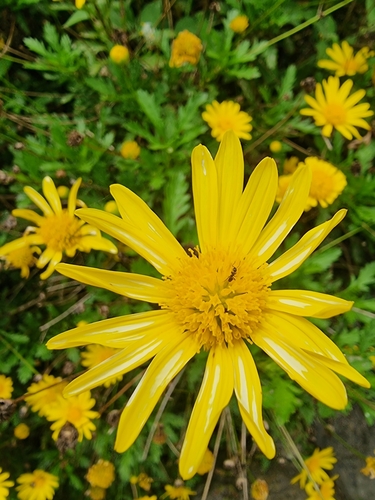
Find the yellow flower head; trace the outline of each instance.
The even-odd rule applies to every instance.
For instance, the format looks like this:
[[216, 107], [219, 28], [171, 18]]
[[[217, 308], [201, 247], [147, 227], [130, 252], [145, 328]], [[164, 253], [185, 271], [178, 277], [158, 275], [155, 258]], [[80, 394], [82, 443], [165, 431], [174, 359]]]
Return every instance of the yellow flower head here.
[[25, 400], [34, 412], [39, 412], [39, 416], [45, 416], [50, 405], [55, 403], [68, 383], [60, 377], [54, 377], [54, 376], [45, 374], [39, 382], [32, 383], [28, 388]]
[[138, 500], [157, 500], [157, 496], [155, 495], [151, 495], [153, 496], [143, 496], [138, 498]]
[[93, 249], [106, 251], [114, 254], [118, 253], [115, 245], [107, 239], [103, 238], [99, 230], [77, 218], [74, 214], [77, 204], [77, 193], [81, 182], [79, 178], [73, 185], [70, 191], [67, 208], [62, 208], [62, 204], [53, 180], [49, 177], [45, 177], [42, 184], [44, 197], [31, 187], [27, 186], [23, 189], [25, 193], [43, 213], [43, 216], [30, 209], [16, 209], [12, 211], [13, 215], [33, 222], [37, 227], [29, 226], [27, 230], [28, 234], [7, 244], [0, 248], [0, 255], [9, 255], [16, 250], [34, 245], [43, 245], [47, 246], [37, 261], [37, 268], [43, 268], [48, 264], [47, 269], [41, 275], [41, 279], [46, 279], [52, 274], [56, 266], [61, 260], [64, 252], [68, 257], [73, 257], [77, 251], [89, 252]]
[[[332, 204], [342, 192], [347, 184], [345, 175], [338, 169], [328, 162], [315, 157], [308, 157], [303, 164], [302, 162], [298, 165], [301, 167], [306, 164], [310, 166], [312, 174], [312, 180], [309, 195], [306, 203], [305, 212], [319, 204], [324, 208]], [[280, 203], [292, 179], [292, 175], [279, 176], [279, 186], [276, 201]]]
[[7, 472], [3, 472], [1, 466], [0, 469], [0, 500], [4, 500], [8, 497], [9, 493], [9, 488], [14, 486], [14, 482], [8, 479], [11, 475]]
[[[28, 242], [22, 238], [21, 238], [9, 244], [7, 244], [0, 248], [0, 259], [5, 260], [5, 267], [8, 268], [21, 269], [21, 278], [28, 278], [30, 273], [30, 268], [37, 264], [37, 259], [34, 254], [40, 254], [41, 252], [40, 247], [29, 246]], [[19, 243], [21, 246], [16, 245], [12, 245], [12, 243]]]
[[182, 66], [188, 63], [194, 65], [198, 64], [203, 46], [201, 40], [195, 35], [187, 30], [184, 30], [178, 34], [176, 38], [172, 41], [171, 58], [170, 56], [169, 66], [177, 68]]
[[54, 496], [56, 488], [58, 488], [59, 482], [58, 477], [42, 470], [37, 470], [33, 471], [35, 472], [22, 474], [16, 481], [20, 484], [15, 488], [18, 492], [17, 496], [21, 500], [51, 500]]
[[130, 56], [129, 51], [127, 47], [122, 45], [114, 45], [111, 49], [109, 55], [110, 59], [116, 64], [122, 64], [128, 62]]
[[[332, 470], [337, 460], [334, 455], [334, 451], [332, 447], [328, 447], [321, 450], [318, 448], [314, 449], [313, 455], [303, 461], [309, 471], [311, 478], [319, 485], [326, 481], [329, 477], [325, 470]], [[299, 481], [301, 489], [305, 488], [306, 484], [309, 478], [306, 470], [304, 468], [300, 473], [291, 480], [291, 484], [295, 484]]]
[[137, 484], [143, 489], [146, 491], [150, 491], [152, 482], [154, 480], [145, 473], [141, 473], [137, 476], [132, 476], [130, 479], [131, 484]]
[[335, 42], [331, 48], [326, 48], [326, 53], [331, 59], [318, 60], [318, 66], [331, 71], [335, 71], [335, 76], [338, 77], [346, 75], [351, 77], [357, 73], [365, 73], [368, 69], [367, 59], [374, 54], [366, 46], [360, 50], [354, 55], [354, 51], [347, 41], [343, 41], [341, 46]]
[[280, 152], [282, 149], [282, 143], [279, 141], [272, 141], [269, 146], [271, 152], [276, 153]]
[[102, 459], [99, 459], [97, 463], [91, 466], [88, 470], [86, 477], [91, 486], [95, 486], [106, 489], [110, 487], [114, 480], [115, 476], [115, 469], [114, 464], [110, 462]]
[[236, 33], [241, 33], [245, 31], [249, 25], [249, 21], [247, 16], [245, 15], [238, 15], [231, 21], [229, 25], [230, 29]]
[[63, 333], [48, 341], [47, 347], [61, 349], [94, 343], [122, 349], [121, 351], [71, 382], [65, 390], [66, 394], [73, 395], [102, 384], [117, 374], [123, 374], [152, 360], [121, 415], [115, 445], [116, 452], [124, 452], [133, 444], [168, 384], [201, 349], [209, 351], [202, 383], [190, 417], [179, 460], [181, 478], [188, 479], [195, 474], [203, 460], [209, 441], [223, 410], [235, 393], [243, 420], [261, 450], [271, 459], [275, 454], [274, 442], [263, 425], [261, 384], [251, 350], [252, 343], [263, 350], [295, 381], [316, 398], [332, 408], [341, 409], [347, 405], [346, 388], [334, 371], [365, 387], [369, 387], [368, 381], [352, 368], [338, 347], [318, 328], [304, 317], [327, 318], [348, 311], [353, 303], [322, 293], [300, 290], [273, 289], [272, 283], [290, 274], [301, 265], [345, 215], [346, 210], [341, 210], [331, 219], [312, 229], [282, 255], [271, 259], [303, 213], [310, 190], [311, 172], [309, 164], [297, 170], [277, 211], [267, 223], [274, 204], [278, 183], [277, 165], [271, 158], [264, 158], [254, 170], [244, 191], [244, 161], [240, 140], [230, 131], [225, 135], [214, 160], [205, 146], [198, 145], [192, 152], [192, 182], [199, 246], [187, 252], [152, 210], [132, 191], [119, 184], [111, 186], [111, 192], [117, 203], [122, 217], [92, 209], [80, 209], [78, 215], [88, 222], [94, 223], [145, 258], [160, 273], [161, 278], [123, 272], [60, 264], [57, 270], [66, 276], [116, 292], [120, 295], [156, 304], [150, 311], [108, 319]]
[[54, 404], [49, 406], [46, 411], [46, 416], [47, 420], [55, 422], [51, 425], [51, 429], [53, 432], [52, 438], [56, 441], [63, 426], [68, 422], [74, 426], [78, 432], [78, 441], [81, 442], [84, 436], [87, 439], [92, 439], [92, 433], [97, 428], [91, 420], [94, 419], [99, 418], [99, 413], [90, 409], [97, 403], [91, 396], [90, 391], [85, 391], [76, 396], [67, 397], [59, 396]]
[[220, 103], [216, 100], [206, 106], [206, 110], [202, 114], [203, 121], [206, 121], [211, 129], [211, 135], [219, 141], [222, 141], [224, 135], [228, 130], [232, 130], [238, 138], [246, 139], [247, 140], [251, 139], [251, 134], [249, 133], [253, 128], [251, 124], [252, 118], [248, 113], [240, 110], [240, 105], [233, 101], [224, 101]]
[[127, 141], [123, 142], [120, 149], [120, 153], [123, 158], [128, 159], [136, 159], [139, 157], [141, 149], [136, 141]]
[[323, 80], [323, 84], [317, 83], [315, 93], [315, 98], [309, 95], [305, 95], [305, 100], [311, 108], [304, 108], [299, 112], [303, 115], [312, 116], [317, 126], [323, 127], [322, 134], [327, 137], [330, 137], [334, 128], [346, 138], [350, 140], [354, 137], [361, 139], [357, 126], [370, 131], [370, 125], [363, 118], [368, 117], [373, 115], [373, 111], [369, 110], [370, 106], [368, 103], [357, 104], [366, 94], [365, 90], [358, 90], [349, 96], [351, 90], [354, 82], [348, 78], [340, 87], [340, 81], [338, 77], [330, 76], [327, 80]]
[[96, 486], [92, 486], [94, 487], [90, 487], [86, 494], [92, 500], [104, 500], [106, 496], [106, 489]]
[[261, 479], [257, 479], [252, 483], [251, 488], [251, 495], [254, 500], [267, 500], [269, 494], [269, 490], [268, 485], [266, 481]]
[[114, 200], [110, 200], [105, 204], [104, 209], [105, 211], [116, 214], [119, 214], [116, 202]]
[[191, 495], [195, 495], [197, 493], [184, 486], [179, 486], [165, 485], [166, 494], [165, 492], [161, 497], [162, 499], [165, 498], [169, 498], [172, 500], [189, 500]]
[[21, 423], [14, 428], [14, 436], [18, 439], [22, 440], [27, 438], [30, 434], [30, 429], [27, 424]]
[[10, 399], [13, 391], [13, 382], [11, 378], [6, 376], [2, 374], [0, 374], [0, 399]]
[[[106, 346], [98, 345], [91, 344], [86, 347], [86, 350], [81, 352], [81, 356], [82, 360], [81, 362], [82, 366], [90, 368], [94, 367], [98, 365], [115, 354], [120, 350], [116, 349]], [[119, 375], [107, 381], [103, 384], [107, 388], [119, 381], [122, 380], [122, 376]]]
[[209, 472], [212, 468], [214, 464], [215, 460], [213, 453], [207, 448], [203, 457], [203, 459], [197, 471], [198, 474], [203, 475]]
[[290, 174], [294, 173], [298, 166], [299, 160], [299, 158], [295, 156], [288, 157], [290, 158], [285, 159], [283, 166], [283, 173], [286, 174]]
[[[365, 467], [361, 469], [361, 473], [365, 475], [370, 477], [370, 479], [375, 479], [375, 455], [374, 457], [368, 456], [370, 457], [366, 457], [366, 467]], [[374, 452], [375, 454], [375, 449]]]
[[81, 8], [85, 5], [86, 1], [87, 0], [75, 0], [75, 5], [77, 9], [83, 9]]
[[305, 491], [309, 495], [307, 500], [335, 500], [334, 496], [335, 492], [334, 485], [334, 481], [339, 477], [336, 475], [331, 478], [327, 476], [320, 485], [318, 491], [315, 487], [314, 483], [310, 482], [306, 485]]

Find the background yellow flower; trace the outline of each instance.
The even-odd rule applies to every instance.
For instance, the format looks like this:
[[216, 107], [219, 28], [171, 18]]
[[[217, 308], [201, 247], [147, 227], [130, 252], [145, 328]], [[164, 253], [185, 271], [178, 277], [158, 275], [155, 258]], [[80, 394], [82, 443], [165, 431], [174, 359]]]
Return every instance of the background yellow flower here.
[[327, 55], [331, 58], [330, 60], [324, 59], [317, 62], [319, 67], [333, 71], [335, 71], [335, 75], [338, 77], [346, 75], [351, 76], [355, 75], [357, 73], [365, 73], [368, 69], [367, 58], [374, 54], [366, 47], [360, 49], [354, 56], [354, 51], [347, 41], [343, 41], [340, 45], [336, 43], [333, 44], [332, 48], [327, 48], [326, 51]]
[[240, 110], [240, 105], [233, 101], [224, 101], [220, 103], [216, 100], [206, 106], [206, 110], [202, 114], [203, 120], [207, 122], [211, 129], [211, 135], [219, 141], [223, 139], [225, 132], [232, 130], [238, 138], [250, 140], [251, 136], [250, 132], [253, 128], [250, 122], [252, 121], [252, 117], [245, 112]]
[[38, 469], [31, 473], [25, 473], [18, 477], [17, 481], [20, 485], [15, 488], [18, 492], [17, 495], [20, 500], [50, 500], [54, 497], [55, 491], [58, 487], [59, 483], [58, 477], [42, 470]]
[[187, 30], [182, 30], [172, 42], [171, 55], [169, 63], [169, 66], [178, 68], [188, 63], [194, 65], [198, 64], [203, 47], [201, 40], [194, 34]]

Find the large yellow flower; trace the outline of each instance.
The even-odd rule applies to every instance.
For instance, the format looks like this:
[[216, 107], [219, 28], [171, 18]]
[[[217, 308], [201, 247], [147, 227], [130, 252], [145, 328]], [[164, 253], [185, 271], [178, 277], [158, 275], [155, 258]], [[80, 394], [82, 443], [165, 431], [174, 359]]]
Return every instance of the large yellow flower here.
[[211, 135], [219, 141], [223, 139], [225, 132], [232, 130], [238, 138], [246, 139], [249, 140], [253, 136], [249, 133], [253, 128], [250, 122], [252, 121], [252, 117], [247, 113], [240, 110], [240, 105], [233, 101], [224, 101], [220, 103], [216, 100], [206, 106], [206, 110], [202, 114], [203, 120], [207, 122], [211, 129]]
[[21, 484], [15, 488], [18, 492], [17, 496], [21, 500], [50, 500], [54, 497], [55, 491], [59, 484], [58, 477], [42, 470], [36, 469], [35, 472], [22, 474], [16, 481]]
[[94, 343], [123, 349], [121, 351], [71, 382], [64, 391], [68, 395], [75, 394], [102, 384], [117, 374], [124, 373], [154, 358], [123, 411], [114, 448], [121, 453], [132, 445], [168, 384], [200, 350], [208, 351], [205, 373], [186, 433], [179, 462], [181, 477], [191, 478], [200, 466], [213, 431], [223, 410], [235, 392], [242, 418], [262, 451], [271, 459], [275, 453], [274, 443], [263, 425], [261, 384], [250, 349], [252, 342], [262, 349], [307, 391], [330, 407], [341, 409], [348, 403], [345, 387], [334, 371], [368, 388], [368, 381], [351, 367], [337, 346], [304, 316], [327, 318], [351, 309], [352, 303], [324, 294], [300, 290], [271, 290], [271, 284], [296, 270], [346, 214], [342, 209], [330, 220], [307, 232], [298, 243], [272, 262], [268, 262], [301, 216], [309, 193], [311, 174], [309, 166], [298, 169], [275, 215], [266, 223], [274, 204], [278, 181], [277, 168], [273, 160], [267, 157], [256, 167], [243, 193], [244, 163], [240, 142], [233, 132], [227, 132], [214, 159], [202, 144], [195, 148], [192, 155], [194, 201], [199, 242], [199, 246], [187, 253], [161, 221], [139, 197], [121, 185], [112, 185], [111, 191], [119, 207], [121, 218], [97, 209], [82, 209], [77, 213], [86, 221], [94, 223], [148, 260], [163, 275], [162, 279], [141, 275], [62, 264], [57, 267], [62, 274], [91, 285], [103, 287], [124, 296], [161, 305], [161, 309], [109, 319], [70, 330], [51, 339], [47, 345], [53, 350]]
[[[117, 254], [117, 247], [110, 241], [102, 237], [100, 231], [94, 227], [85, 223], [74, 215], [77, 204], [77, 193], [82, 179], [77, 179], [70, 190], [67, 208], [62, 208], [61, 200], [53, 180], [49, 177], [44, 177], [42, 185], [45, 198], [30, 186], [24, 188], [25, 193], [43, 213], [43, 216], [32, 210], [26, 209], [16, 209], [12, 211], [13, 215], [33, 222], [37, 227], [27, 227], [27, 235], [6, 244], [0, 248], [0, 255], [7, 255], [31, 245], [43, 245], [47, 246], [37, 261], [37, 268], [43, 268], [48, 264], [47, 268], [41, 275], [42, 280], [48, 278], [53, 272], [56, 265], [62, 260], [63, 252], [69, 257], [73, 257], [77, 250], [89, 252], [93, 249], [106, 251], [113, 254]], [[80, 206], [85, 205], [79, 201]]]
[[326, 53], [331, 59], [327, 59], [319, 60], [317, 63], [319, 67], [333, 71], [335, 71], [335, 76], [339, 77], [345, 75], [352, 76], [358, 73], [365, 73], [368, 69], [367, 59], [374, 54], [366, 47], [361, 48], [354, 56], [354, 51], [347, 41], [343, 41], [341, 45], [334, 43], [332, 47], [326, 49]]
[[346, 138], [350, 140], [354, 137], [360, 139], [361, 137], [356, 127], [360, 127], [370, 131], [370, 125], [363, 118], [368, 117], [373, 115], [373, 111], [369, 110], [370, 106], [368, 103], [357, 104], [366, 94], [365, 90], [361, 89], [349, 96], [351, 90], [354, 82], [348, 78], [341, 87], [339, 77], [330, 76], [327, 80], [323, 80], [323, 86], [317, 82], [315, 93], [315, 98], [305, 94], [305, 100], [312, 108], [305, 108], [300, 111], [301, 114], [313, 117], [317, 126], [323, 127], [322, 134], [327, 137], [330, 137], [334, 128]]

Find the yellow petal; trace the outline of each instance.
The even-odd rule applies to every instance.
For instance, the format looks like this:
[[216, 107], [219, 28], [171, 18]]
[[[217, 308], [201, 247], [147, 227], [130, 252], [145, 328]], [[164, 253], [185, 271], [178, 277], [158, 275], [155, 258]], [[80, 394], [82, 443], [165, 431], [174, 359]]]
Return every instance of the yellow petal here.
[[309, 355], [326, 366], [332, 370], [354, 382], [359, 385], [366, 388], [370, 388], [372, 386], [367, 379], [360, 374], [360, 373], [347, 363], [341, 363], [337, 361], [327, 358], [317, 353], [306, 351]]
[[149, 366], [145, 374], [138, 385], [127, 404], [121, 416], [118, 428], [115, 445], [115, 450], [120, 453], [126, 451], [135, 441], [154, 408], [161, 395], [169, 383], [181, 370], [186, 364], [199, 350], [199, 346], [192, 336], [185, 337], [183, 341], [180, 336], [171, 341], [168, 346], [158, 353]]
[[341, 410], [347, 405], [347, 397], [345, 388], [342, 382], [332, 371], [300, 349], [290, 345], [279, 335], [276, 330], [265, 324], [254, 334], [252, 334], [252, 339], [256, 345], [266, 352], [289, 376], [314, 397], [333, 409]]
[[45, 197], [49, 203], [56, 215], [62, 212], [61, 200], [59, 196], [55, 185], [52, 179], [48, 176], [44, 178], [42, 184], [43, 192]]
[[36, 190], [29, 186], [25, 186], [24, 189], [25, 194], [31, 199], [37, 207], [41, 209], [45, 216], [50, 216], [54, 214], [53, 210], [51, 208], [43, 196], [39, 194]]
[[181, 477], [186, 480], [194, 476], [202, 461], [210, 439], [214, 429], [223, 410], [229, 402], [233, 392], [233, 371], [232, 362], [227, 347], [218, 347], [210, 350], [207, 362], [204, 377], [189, 422], [181, 452], [179, 463], [179, 469]]
[[241, 415], [250, 433], [262, 452], [270, 459], [274, 457], [276, 452], [273, 440], [265, 429], [262, 416], [262, 390], [256, 366], [252, 356], [244, 341], [240, 340], [234, 343], [233, 348], [229, 349], [232, 359], [234, 371], [234, 387]]
[[36, 213], [35, 211], [26, 209], [16, 209], [12, 210], [12, 215], [15, 217], [19, 217], [33, 222], [37, 225], [39, 226], [44, 222], [45, 218], [42, 216]]
[[117, 254], [118, 252], [116, 245], [109, 240], [100, 236], [96, 236], [90, 235], [92, 236], [84, 236], [80, 239], [79, 246], [80, 250], [88, 252], [92, 249], [104, 251], [113, 254]]
[[241, 245], [245, 253], [249, 252], [257, 239], [267, 220], [274, 204], [278, 183], [277, 165], [272, 158], [264, 158], [257, 166], [253, 172], [242, 195], [236, 211], [233, 218], [232, 225], [229, 229], [229, 237], [234, 245]]
[[[49, 263], [47, 268], [40, 276], [41, 279], [44, 280], [51, 276], [53, 273], [56, 267], [56, 265], [60, 263], [62, 259], [62, 252], [60, 251], [56, 251], [52, 257]], [[37, 267], [42, 267], [44, 266], [40, 266], [39, 262], [38, 260]]]
[[328, 318], [349, 311], [354, 303], [349, 301], [329, 295], [317, 292], [300, 290], [271, 290], [268, 296], [267, 303], [267, 308], [295, 315], [322, 318]]
[[153, 265], [162, 275], [172, 275], [176, 260], [186, 255], [182, 247], [177, 246], [178, 250], [167, 245], [163, 239], [163, 235], [155, 233], [153, 240], [141, 229], [124, 221], [120, 218], [112, 214], [96, 209], [80, 209], [75, 212], [82, 219], [129, 246]]
[[128, 346], [83, 374], [68, 384], [64, 391], [65, 398], [101, 385], [112, 378], [127, 373], [143, 364], [153, 357], [167, 345], [174, 341], [180, 335], [182, 341], [182, 334], [177, 332], [175, 328], [166, 328], [156, 336], [152, 333], [143, 338], [135, 340]]
[[107, 289], [124, 296], [153, 303], [159, 303], [169, 297], [168, 290], [163, 280], [143, 275], [105, 270], [88, 267], [65, 264], [60, 264], [56, 270], [65, 276], [86, 284]]
[[7, 255], [12, 252], [16, 251], [29, 245], [27, 238], [23, 237], [21, 237], [5, 244], [1, 247], [0, 248], [0, 255], [3, 256]]
[[68, 201], [68, 211], [70, 215], [73, 215], [76, 208], [77, 202], [77, 195], [79, 188], [81, 184], [81, 178], [78, 178], [74, 183], [71, 189], [70, 189]]
[[47, 247], [40, 256], [37, 263], [37, 267], [41, 269], [42, 268], [46, 266], [48, 262], [50, 262], [53, 258], [56, 252], [55, 248]]
[[192, 151], [192, 182], [194, 202], [195, 215], [200, 248], [204, 252], [211, 248], [216, 246], [218, 235], [218, 183], [216, 166], [209, 152], [206, 147], [199, 145]]
[[239, 139], [232, 130], [225, 133], [214, 161], [217, 170], [218, 192], [218, 210], [219, 214], [218, 219], [218, 242], [224, 244], [228, 241], [228, 237], [233, 221], [233, 216], [235, 212], [243, 190], [244, 178], [244, 161], [242, 147]]
[[332, 219], [316, 227], [309, 231], [291, 248], [278, 258], [268, 265], [268, 272], [269, 272], [273, 282], [290, 274], [298, 268], [311, 254], [320, 244], [331, 231], [335, 227], [342, 221], [346, 214], [347, 210], [343, 209], [335, 214]]
[[286, 192], [276, 213], [263, 230], [251, 251], [252, 254], [258, 256], [262, 262], [265, 262], [271, 257], [299, 219], [306, 205], [306, 201], [308, 197], [311, 183], [311, 171], [308, 165], [303, 165], [297, 169], [293, 176]]
[[170, 312], [163, 310], [157, 310], [133, 314], [112, 318], [86, 325], [75, 328], [62, 333], [50, 339], [46, 345], [48, 349], [64, 349], [93, 343], [116, 348], [123, 348], [128, 346], [132, 342], [142, 339], [151, 334], [157, 337], [165, 330], [171, 328], [172, 323], [170, 319]]

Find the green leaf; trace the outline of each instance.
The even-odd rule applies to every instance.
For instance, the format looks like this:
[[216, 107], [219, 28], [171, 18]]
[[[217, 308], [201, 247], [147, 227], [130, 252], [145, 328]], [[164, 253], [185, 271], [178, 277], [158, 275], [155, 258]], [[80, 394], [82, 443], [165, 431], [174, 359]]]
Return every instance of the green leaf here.
[[228, 71], [227, 70], [227, 74], [235, 77], [239, 79], [243, 79], [250, 80], [255, 79], [260, 77], [261, 75], [257, 67], [250, 67], [248, 68], [232, 69]]
[[327, 250], [321, 253], [317, 253], [310, 256], [308, 260], [300, 267], [302, 274], [312, 274], [321, 273], [328, 270], [333, 263], [340, 257], [341, 253], [341, 249], [336, 247]]
[[161, 131], [163, 124], [163, 119], [162, 121], [160, 110], [155, 101], [155, 96], [144, 90], [139, 89], [136, 93], [138, 103], [141, 109], [158, 131]]
[[66, 28], [70, 27], [78, 23], [86, 20], [90, 18], [89, 13], [85, 10], [76, 10], [69, 18], [64, 24], [63, 27]]
[[[33, 377], [34, 373], [29, 365], [23, 364], [21, 364], [18, 369], [17, 372], [18, 377], [19, 381], [23, 384], [25, 384]], [[30, 360], [29, 360], [29, 361], [33, 362]]]
[[293, 93], [292, 91], [296, 81], [296, 66], [294, 65], [290, 65], [287, 69], [286, 71], [279, 90], [279, 96], [278, 94], [279, 99], [283, 99], [283, 100], [291, 98]]
[[360, 271], [357, 278], [352, 279], [352, 281], [349, 286], [345, 291], [345, 295], [348, 292], [356, 293], [361, 292], [368, 292], [371, 284], [372, 286], [375, 281], [375, 261], [365, 265]]
[[164, 220], [166, 225], [170, 230], [176, 236], [186, 222], [183, 218], [190, 208], [190, 196], [188, 193], [189, 185], [185, 178], [184, 173], [176, 171], [172, 173], [172, 174], [166, 186], [163, 206], [164, 214]]

